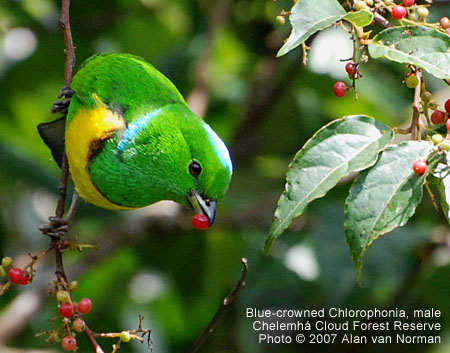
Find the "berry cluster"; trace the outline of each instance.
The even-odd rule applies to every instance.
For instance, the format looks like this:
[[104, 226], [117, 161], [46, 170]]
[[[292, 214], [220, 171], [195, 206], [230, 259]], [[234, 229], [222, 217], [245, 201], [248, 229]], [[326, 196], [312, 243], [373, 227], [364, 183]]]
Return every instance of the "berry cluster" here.
[[12, 267], [13, 259], [10, 257], [4, 257], [1, 262], [0, 269], [0, 277], [6, 277], [8, 273], [9, 280], [12, 284], [19, 285], [26, 285], [30, 283], [32, 279], [31, 274], [32, 270], [25, 271], [20, 268]]
[[[92, 307], [92, 303], [89, 298], [85, 298], [81, 299], [78, 303], [72, 300], [69, 292], [64, 290], [59, 290], [56, 294], [57, 301], [61, 303], [58, 306], [58, 311], [61, 316], [67, 319], [71, 319], [76, 316], [72, 323], [73, 329], [78, 332], [82, 332], [86, 330], [86, 325], [82, 318], [76, 313], [87, 314], [91, 311]], [[71, 334], [66, 336], [62, 340], [61, 345], [64, 350], [69, 351], [73, 351], [77, 346], [77, 342], [75, 336]], [[53, 331], [55, 337], [51, 338], [55, 341], [59, 341], [59, 332]]]
[[88, 314], [92, 307], [92, 301], [88, 298], [83, 298], [79, 303], [70, 300], [70, 296], [66, 291], [61, 291], [57, 293], [57, 297], [61, 292], [67, 294], [67, 301], [61, 301], [62, 304], [58, 305], [58, 310], [61, 316], [68, 318], [72, 318], [76, 312], [80, 312], [82, 314]]
[[19, 268], [11, 268], [9, 271], [9, 276], [11, 283], [18, 285], [26, 285], [28, 284], [30, 280], [30, 276], [24, 274], [23, 270]]
[[[432, 142], [442, 150], [447, 152], [450, 151], [450, 119], [447, 118], [450, 114], [450, 99], [448, 99], [444, 105], [446, 112], [436, 109], [431, 116], [431, 120], [433, 124], [438, 125], [443, 124], [446, 119], [447, 136], [445, 139], [441, 134], [435, 133], [431, 138]], [[428, 166], [427, 162], [423, 160], [416, 160], [413, 164], [413, 168], [414, 172], [420, 175], [424, 174], [427, 170]]]
[[[360, 0], [355, 2], [354, 7], [355, 10], [366, 10], [377, 11], [381, 13], [389, 10], [393, 19], [397, 20], [401, 20], [406, 18], [411, 21], [418, 21], [421, 23], [425, 22], [429, 14], [429, 4], [416, 4], [416, 0], [402, 0], [401, 4], [397, 4], [392, 0]], [[448, 17], [442, 17], [440, 21], [440, 28], [450, 34], [450, 21]]]
[[[334, 85], [333, 89], [334, 93], [337, 97], [344, 97], [351, 88], [346, 83], [342, 81], [337, 81]], [[360, 77], [360, 74], [358, 70], [358, 64], [354, 62], [348, 62], [345, 67], [345, 69], [348, 74], [350, 79], [354, 80], [359, 77]]]
[[[431, 121], [434, 125], [438, 125], [444, 123], [444, 122], [450, 113], [450, 99], [449, 99], [445, 102], [444, 107], [446, 112], [437, 109], [432, 113], [431, 117]], [[449, 122], [447, 119], [447, 128], [449, 128]]]
[[[70, 292], [64, 290], [60, 290], [56, 293], [56, 297], [59, 303], [58, 308], [58, 312], [64, 319], [64, 325], [65, 329], [63, 334], [57, 331], [50, 331], [49, 336], [49, 341], [60, 342], [62, 347], [65, 351], [72, 351], [77, 349], [77, 341], [75, 337], [75, 334], [71, 329], [69, 325], [72, 324], [73, 330], [80, 333], [86, 331], [86, 324], [79, 314], [88, 314], [92, 308], [92, 301], [88, 298], [81, 299], [78, 303], [72, 300]], [[132, 336], [129, 331], [123, 331], [119, 334], [118, 332], [114, 337], [119, 337], [121, 342], [128, 342], [131, 340]]]

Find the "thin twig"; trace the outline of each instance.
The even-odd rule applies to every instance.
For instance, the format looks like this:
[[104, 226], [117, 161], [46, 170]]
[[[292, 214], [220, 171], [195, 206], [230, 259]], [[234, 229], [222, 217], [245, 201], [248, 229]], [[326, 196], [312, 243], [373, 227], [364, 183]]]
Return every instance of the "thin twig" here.
[[67, 189], [67, 185], [69, 173], [69, 169], [68, 162], [66, 155], [64, 154], [62, 165], [62, 173], [58, 189], [59, 192], [59, 196], [55, 213], [55, 217], [60, 218], [62, 218], [64, 214], [65, 206], [66, 195]]
[[425, 187], [429, 196], [431, 201], [434, 208], [437, 212], [440, 212], [440, 207], [439, 209], [438, 203], [435, 196], [432, 191], [428, 182], [425, 182]]
[[411, 132], [411, 127], [409, 127], [405, 129], [395, 128], [394, 129], [396, 134], [404, 134], [402, 135], [410, 134]]
[[72, 198], [72, 202], [65, 218], [66, 221], [68, 225], [70, 224], [74, 217], [79, 204], [81, 200], [81, 198], [76, 191], [73, 195]]
[[[70, 24], [70, 0], [62, 0], [62, 5], [61, 16], [59, 23], [64, 35], [65, 48], [66, 52], [65, 70], [64, 77], [64, 88], [60, 91], [59, 99], [63, 95], [70, 96], [69, 92], [73, 76], [73, 70], [75, 63], [75, 53]], [[67, 188], [67, 183], [69, 175], [69, 168], [66, 155], [64, 154], [62, 165], [62, 174], [59, 186], [59, 197], [57, 207], [55, 214], [55, 218], [62, 218], [64, 214]]]
[[212, 333], [214, 327], [224, 312], [227, 308], [232, 302], [235, 298], [239, 292], [245, 285], [245, 281], [247, 276], [248, 270], [248, 262], [246, 258], [242, 258], [242, 271], [241, 278], [233, 289], [223, 301], [222, 305], [216, 313], [208, 325], [196, 341], [189, 352], [189, 353], [193, 353], [197, 352], [199, 348], [203, 345], [208, 336]]
[[413, 114], [411, 124], [411, 138], [412, 140], [416, 140], [417, 138], [419, 118], [420, 116], [420, 100], [421, 94], [422, 80], [422, 76], [420, 71], [416, 71], [416, 76], [418, 80], [418, 84], [415, 88], [414, 96], [413, 109]]
[[75, 52], [73, 44], [71, 29], [70, 24], [70, 0], [62, 0], [62, 6], [61, 17], [59, 21], [59, 24], [63, 31], [66, 51], [66, 57], [65, 68], [64, 83], [66, 89], [70, 89], [71, 84], [73, 76], [73, 70], [75, 63]]
[[56, 237], [52, 237], [52, 245], [54, 246], [55, 250], [55, 261], [56, 263], [55, 274], [59, 282], [67, 284], [68, 282], [67, 277], [65, 273], [62, 257], [62, 250], [60, 246], [61, 242], [60, 238]]
[[94, 333], [86, 326], [85, 330], [84, 332], [86, 336], [91, 344], [93, 348], [95, 353], [104, 353], [103, 349], [100, 346], [97, 342], [95, 338]]
[[[358, 69], [358, 63], [357, 57], [358, 49], [357, 42], [358, 38], [357, 30], [353, 24], [352, 26], [351, 34], [353, 45], [353, 54], [352, 61], [355, 66], [356, 64]], [[356, 88], [356, 78], [357, 78], [359, 74], [359, 70], [357, 69], [357, 74], [352, 76], [352, 87], [354, 91], [355, 97], [355, 101], [357, 101], [359, 97], [358, 92]]]
[[302, 42], [302, 54], [303, 52], [302, 58], [302, 62], [304, 66], [306, 66], [308, 62], [308, 49], [309, 51], [310, 47], [306, 45], [306, 42]]
[[382, 26], [386, 28], [390, 28], [394, 26], [384, 17], [378, 13], [376, 12], [374, 12], [374, 18], [376, 22], [377, 22]]

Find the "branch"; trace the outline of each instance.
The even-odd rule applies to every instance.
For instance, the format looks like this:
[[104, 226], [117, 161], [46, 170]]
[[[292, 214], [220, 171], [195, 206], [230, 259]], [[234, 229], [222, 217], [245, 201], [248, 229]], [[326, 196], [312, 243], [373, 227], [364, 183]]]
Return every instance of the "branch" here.
[[73, 70], [75, 63], [75, 54], [72, 37], [70, 23], [70, 0], [62, 0], [62, 6], [61, 17], [59, 21], [59, 24], [63, 31], [66, 51], [66, 55], [65, 70], [64, 80], [65, 88], [69, 90], [72, 81], [73, 75]]
[[85, 331], [84, 332], [86, 336], [91, 344], [93, 348], [95, 353], [105, 353], [96, 341], [94, 334], [86, 325]]
[[[62, 167], [62, 173], [59, 186], [59, 196], [55, 213], [55, 217], [51, 217], [49, 227], [41, 229], [44, 234], [50, 234], [52, 238], [52, 245], [55, 251], [55, 259], [56, 265], [55, 272], [58, 282], [67, 287], [68, 282], [64, 267], [62, 256], [63, 247], [64, 245], [60, 237], [68, 231], [68, 227], [74, 216], [80, 199], [77, 193], [74, 193], [72, 203], [65, 219], [63, 218], [65, 209], [65, 205], [67, 190], [67, 185], [69, 178], [69, 167], [67, 157], [64, 152]], [[64, 80], [64, 86], [57, 98], [67, 97], [64, 103], [66, 107], [61, 110], [66, 116], [67, 108], [70, 103], [70, 98], [72, 95], [71, 86], [73, 75], [73, 69], [76, 61], [70, 25], [70, 0], [62, 0], [62, 7], [61, 16], [59, 23], [63, 31], [66, 51], [66, 56]], [[94, 349], [95, 353], [104, 353], [102, 349], [96, 341], [93, 333], [86, 325], [85, 334]]]
[[393, 25], [384, 17], [378, 13], [376, 12], [374, 12], [374, 18], [376, 22], [377, 22], [384, 27], [387, 28], [393, 27]]
[[[73, 69], [76, 61], [70, 24], [70, 0], [62, 0], [62, 5], [61, 16], [59, 22], [59, 24], [63, 32], [65, 45], [66, 55], [64, 79], [64, 86], [57, 98], [67, 97], [71, 97], [71, 90], [70, 88], [73, 76]], [[62, 167], [62, 174], [59, 186], [59, 197], [55, 215], [58, 218], [62, 218], [64, 214], [66, 194], [67, 190], [67, 183], [69, 175], [69, 168], [67, 158], [64, 152]], [[66, 102], [67, 106], [70, 102], [70, 100]]]
[[248, 270], [248, 262], [246, 258], [242, 258], [242, 274], [240, 279], [236, 285], [233, 289], [223, 301], [222, 305], [216, 313], [208, 325], [196, 341], [189, 352], [190, 353], [196, 353], [199, 349], [204, 343], [207, 338], [212, 332], [214, 327], [224, 312], [227, 308], [233, 301], [239, 292], [245, 285], [245, 281], [247, 276]]
[[410, 128], [411, 132], [411, 137], [412, 141], [417, 139], [418, 126], [420, 114], [420, 99], [421, 95], [422, 79], [421, 72], [417, 70], [416, 75], [416, 76], [418, 80], [418, 84], [415, 88], [414, 96], [413, 109], [413, 115]]

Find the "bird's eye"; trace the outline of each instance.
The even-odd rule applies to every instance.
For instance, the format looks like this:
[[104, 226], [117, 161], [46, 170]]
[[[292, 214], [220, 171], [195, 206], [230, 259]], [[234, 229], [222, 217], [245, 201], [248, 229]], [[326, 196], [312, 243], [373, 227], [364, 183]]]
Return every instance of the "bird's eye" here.
[[202, 171], [202, 167], [201, 166], [198, 162], [194, 161], [192, 161], [189, 165], [189, 171], [192, 176], [197, 177], [199, 176]]

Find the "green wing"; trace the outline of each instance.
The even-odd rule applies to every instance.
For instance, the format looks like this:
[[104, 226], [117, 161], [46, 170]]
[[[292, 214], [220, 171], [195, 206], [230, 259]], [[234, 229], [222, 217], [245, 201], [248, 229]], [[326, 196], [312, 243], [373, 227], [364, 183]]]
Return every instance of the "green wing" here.
[[80, 106], [91, 106], [95, 104], [92, 94], [96, 93], [105, 104], [112, 110], [119, 112], [128, 123], [141, 116], [168, 104], [179, 103], [186, 105], [183, 98], [171, 81], [143, 59], [132, 55], [110, 53], [97, 55], [86, 60], [74, 78], [72, 85], [75, 101], [71, 103], [68, 119], [69, 123]]
[[[71, 100], [67, 121], [71, 121], [81, 107], [89, 108], [95, 104], [93, 96], [94, 92], [112, 110], [119, 112], [128, 123], [154, 110], [166, 105], [177, 103], [187, 106], [183, 98], [171, 81], [162, 74], [146, 61], [134, 55], [109, 53], [96, 55], [89, 58], [84, 62], [73, 79], [72, 86], [74, 94]], [[40, 136], [50, 149], [56, 162], [61, 166], [64, 149], [64, 135], [66, 122], [64, 117], [52, 122], [39, 124], [38, 129]]]

